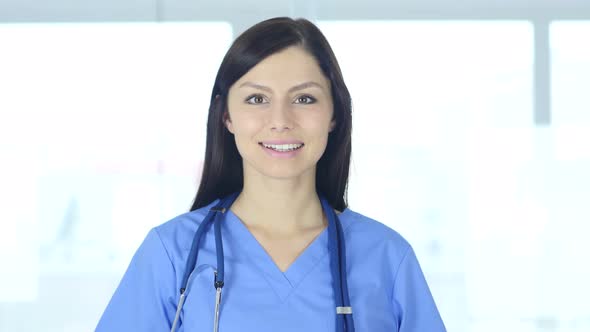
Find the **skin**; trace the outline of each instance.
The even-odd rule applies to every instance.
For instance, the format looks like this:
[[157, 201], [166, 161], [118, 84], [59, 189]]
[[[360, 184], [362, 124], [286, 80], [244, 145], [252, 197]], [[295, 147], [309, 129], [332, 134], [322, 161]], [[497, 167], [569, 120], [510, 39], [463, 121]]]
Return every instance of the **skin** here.
[[[225, 125], [234, 136], [238, 150], [243, 159], [244, 179], [243, 191], [230, 209], [236, 214], [271, 255], [281, 270], [285, 270], [295, 258], [327, 225], [315, 187], [316, 164], [325, 150], [329, 132], [334, 128], [333, 105], [329, 80], [324, 76], [316, 60], [301, 47], [293, 46], [265, 58], [230, 87], [228, 98], [228, 112], [225, 119]], [[279, 158], [269, 155], [259, 143], [279, 139], [297, 140], [305, 144], [293, 158]]]

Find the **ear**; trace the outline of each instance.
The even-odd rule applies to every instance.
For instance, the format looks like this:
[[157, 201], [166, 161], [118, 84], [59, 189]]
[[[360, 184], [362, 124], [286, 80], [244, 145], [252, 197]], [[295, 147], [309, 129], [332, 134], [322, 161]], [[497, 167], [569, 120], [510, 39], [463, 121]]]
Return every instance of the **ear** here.
[[230, 133], [234, 134], [233, 127], [233, 125], [230, 118], [229, 113], [228, 111], [225, 111], [223, 115], [223, 121], [225, 126], [228, 130]]
[[336, 125], [336, 121], [334, 120], [332, 120], [329, 127], [329, 132], [332, 132]]

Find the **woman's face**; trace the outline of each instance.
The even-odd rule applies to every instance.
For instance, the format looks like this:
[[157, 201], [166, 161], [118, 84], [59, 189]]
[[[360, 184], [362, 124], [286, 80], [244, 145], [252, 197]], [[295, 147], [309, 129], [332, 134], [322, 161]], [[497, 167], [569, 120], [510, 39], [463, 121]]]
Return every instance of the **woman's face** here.
[[333, 127], [333, 105], [329, 80], [325, 77], [315, 59], [301, 47], [290, 47], [264, 59], [231, 86], [228, 96], [228, 106], [229, 116], [225, 122], [227, 128], [234, 136], [239, 153], [242, 157], [245, 174], [256, 172], [268, 177], [284, 179], [298, 177], [304, 175], [315, 176], [315, 166], [325, 150], [329, 133]]

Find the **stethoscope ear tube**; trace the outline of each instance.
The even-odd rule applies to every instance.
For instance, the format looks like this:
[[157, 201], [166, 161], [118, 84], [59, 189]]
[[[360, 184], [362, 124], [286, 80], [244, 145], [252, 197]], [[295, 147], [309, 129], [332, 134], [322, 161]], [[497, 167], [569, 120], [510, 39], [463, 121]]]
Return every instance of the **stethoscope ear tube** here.
[[[216, 277], [214, 282], [214, 286], [217, 290], [224, 286], [224, 256], [222, 239], [221, 232], [221, 222], [222, 218], [215, 218], [214, 222], [215, 242], [216, 246], [217, 260], [217, 272]], [[224, 214], [230, 207], [237, 198], [239, 191], [228, 196], [219, 202], [217, 206], [211, 209], [219, 213], [219, 215]]]
[[354, 324], [352, 312], [352, 307], [350, 301], [346, 274], [347, 276], [346, 261], [346, 254], [344, 242], [344, 235], [343, 231], [342, 226], [334, 212], [332, 211], [334, 215], [336, 228], [337, 228], [338, 238], [339, 254], [338, 252], [339, 263], [341, 278], [341, 285], [340, 289], [342, 293], [343, 304], [342, 311], [336, 313], [344, 316], [345, 322], [345, 331], [354, 332]]
[[185, 272], [181, 283], [180, 294], [183, 295], [187, 287], [188, 281], [190, 274], [194, 269], [196, 265], [198, 252], [198, 248], [200, 243], [200, 240], [207, 226], [215, 216], [215, 211], [210, 210], [205, 218], [198, 228], [193, 239], [192, 245], [187, 259]]
[[[328, 244], [330, 255], [330, 268], [333, 280], [332, 284], [336, 307], [336, 331], [354, 332], [354, 328], [346, 275], [346, 256], [343, 230], [337, 215], [323, 195], [319, 193], [321, 204], [328, 221]], [[217, 205], [211, 208], [195, 234], [187, 260], [185, 272], [181, 284], [179, 301], [171, 332], [175, 331], [178, 324], [179, 318], [185, 299], [190, 276], [196, 265], [200, 240], [208, 224], [214, 223], [217, 264], [217, 270], [215, 274], [214, 285], [216, 289], [216, 310], [214, 320], [214, 331], [218, 330], [219, 312], [219, 307], [221, 300], [221, 290], [224, 285], [224, 258], [221, 231], [221, 223], [223, 219], [217, 217], [223, 215], [235, 200], [240, 193], [236, 192], [220, 200]]]
[[177, 327], [180, 315], [185, 299], [186, 293], [185, 295], [184, 292], [180, 295], [179, 303], [178, 303], [176, 312], [174, 320], [171, 328], [171, 332], [175, 332]]
[[[220, 201], [215, 207], [210, 209], [207, 215], [198, 228], [193, 239], [190, 251], [187, 259], [185, 272], [181, 282], [180, 293], [180, 297], [172, 327], [171, 332], [175, 331], [178, 324], [179, 318], [186, 296], [185, 292], [188, 286], [189, 278], [197, 263], [198, 249], [200, 244], [200, 240], [209, 223], [214, 222], [215, 226], [216, 236], [220, 235], [220, 222], [215, 222], [215, 221], [218, 212], [225, 212], [228, 201], [233, 202], [233, 198], [237, 197], [237, 193]], [[218, 255], [218, 273], [215, 274], [214, 286], [220, 289], [223, 285], [224, 268], [223, 263], [223, 257], [222, 255], [220, 260]], [[223, 249], [221, 241], [216, 241], [216, 249], [223, 255]]]
[[336, 307], [336, 331], [341, 331], [354, 332], [354, 325], [352, 317], [352, 310], [348, 293], [345, 259], [344, 240], [344, 234], [339, 219], [330, 205], [323, 195], [320, 193], [320, 200], [324, 211], [328, 220], [328, 245], [330, 253], [330, 265], [333, 282], [332, 284]]
[[182, 309], [186, 296], [185, 291], [186, 291], [191, 273], [194, 269], [196, 264], [199, 244], [200, 242], [201, 236], [204, 232], [206, 228], [206, 225], [210, 223], [214, 216], [216, 212], [210, 210], [210, 211], [202, 222], [199, 226], [195, 234], [187, 260], [185, 272], [181, 283], [180, 292], [180, 298], [178, 303], [176, 312], [174, 320], [171, 328], [171, 332], [175, 332], [177, 327]]

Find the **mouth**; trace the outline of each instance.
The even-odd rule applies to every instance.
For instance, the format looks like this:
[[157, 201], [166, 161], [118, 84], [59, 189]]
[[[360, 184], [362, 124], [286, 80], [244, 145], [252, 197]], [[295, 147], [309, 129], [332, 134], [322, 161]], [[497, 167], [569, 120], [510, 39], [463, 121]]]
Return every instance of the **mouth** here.
[[301, 149], [304, 145], [303, 143], [291, 144], [268, 144], [263, 142], [259, 142], [259, 146], [260, 145], [265, 148], [271, 150], [278, 152], [290, 152], [295, 151]]

